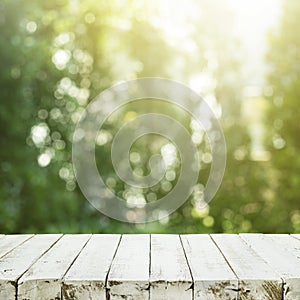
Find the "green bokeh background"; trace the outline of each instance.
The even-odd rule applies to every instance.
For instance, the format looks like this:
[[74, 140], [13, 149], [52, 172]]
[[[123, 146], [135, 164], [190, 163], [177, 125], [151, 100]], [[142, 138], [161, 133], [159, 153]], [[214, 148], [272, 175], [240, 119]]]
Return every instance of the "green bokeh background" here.
[[[263, 232], [267, 233], [300, 232], [300, 137], [299, 132], [300, 108], [300, 2], [296, 0], [285, 1], [278, 22], [265, 38], [268, 42], [268, 50], [263, 62], [268, 68], [261, 95], [245, 97], [242, 71], [246, 60], [239, 48], [240, 42], [234, 34], [234, 19], [226, 1], [190, 1], [185, 5], [193, 5], [191, 17], [186, 11], [186, 25], [182, 29], [192, 42], [192, 46], [171, 38], [162, 28], [159, 22], [159, 1], [120, 1], [64, 0], [40, 1], [2, 0], [0, 4], [0, 87], [1, 102], [0, 117], [0, 233], [50, 232], [136, 233], [143, 232], [162, 233]], [[112, 220], [95, 210], [83, 196], [76, 184], [71, 159], [72, 136], [77, 120], [89, 101], [103, 90], [120, 81], [147, 76], [158, 76], [177, 80], [187, 84], [192, 77], [200, 73], [209, 79], [208, 88], [201, 90], [203, 96], [213, 100], [213, 105], [219, 113], [227, 144], [227, 167], [223, 182], [213, 201], [204, 209], [199, 205], [209, 169], [209, 150], [205, 136], [194, 128], [189, 116], [173, 107], [167, 108], [158, 101], [125, 107], [101, 129], [96, 157], [107, 162], [98, 164], [109, 187], [121, 195], [136, 194], [150, 201], [162, 197], [175, 182], [180, 168], [175, 164], [170, 167], [168, 178], [152, 190], [133, 190], [118, 179], [108, 159], [112, 137], [120, 125], [143, 112], [163, 111], [178, 119], [196, 138], [203, 160], [203, 168], [193, 194], [183, 206], [166, 219], [153, 223], [136, 225]], [[160, 137], [151, 136], [136, 142], [133, 147], [132, 166], [138, 172], [147, 173], [147, 157], [162, 150], [170, 142]], [[169, 10], [175, 9], [169, 0]]]

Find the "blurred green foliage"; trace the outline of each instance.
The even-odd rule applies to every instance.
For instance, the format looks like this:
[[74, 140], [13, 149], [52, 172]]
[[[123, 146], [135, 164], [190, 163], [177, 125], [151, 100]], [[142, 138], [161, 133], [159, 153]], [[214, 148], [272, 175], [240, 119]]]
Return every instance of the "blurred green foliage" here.
[[[298, 196], [300, 161], [296, 154], [299, 149], [297, 103], [300, 88], [298, 63], [300, 40], [297, 30], [300, 18], [300, 4], [295, 0], [286, 3], [280, 29], [271, 39], [268, 61], [271, 67], [269, 82], [272, 93], [268, 93], [268, 109], [265, 116], [266, 144], [271, 159], [262, 161], [253, 159], [248, 122], [242, 111], [242, 82], [240, 76], [242, 61], [239, 51], [239, 44], [233, 34], [233, 25], [231, 13], [223, 2], [217, 3], [209, 1], [194, 1], [196, 11], [206, 10], [202, 18], [190, 18], [192, 46], [197, 55], [192, 55], [174, 43], [170, 43], [160, 28], [151, 21], [157, 13], [155, 6], [145, 1], [79, 1], [71, 0], [37, 1], [3, 0], [0, 4], [0, 55], [1, 59], [0, 78], [1, 101], [0, 122], [0, 232], [175, 232], [197, 233], [218, 232], [300, 232], [300, 215]], [[208, 160], [191, 198], [178, 210], [162, 221], [143, 225], [133, 225], [112, 220], [95, 210], [83, 196], [76, 184], [71, 159], [72, 135], [77, 121], [89, 101], [106, 88], [119, 81], [146, 76], [166, 77], [185, 82], [200, 73], [213, 82], [201, 92], [210, 99], [220, 115], [227, 143], [228, 152], [226, 173], [222, 185], [213, 201], [204, 209], [199, 206], [203, 195], [203, 188], [209, 167]], [[116, 177], [109, 160], [104, 159], [109, 155], [112, 136], [123, 122], [142, 112], [162, 111], [175, 117], [192, 132], [191, 120], [185, 113], [153, 101], [150, 108], [142, 104], [126, 107], [102, 129], [96, 155], [104, 162], [99, 167], [108, 185], [121, 195], [131, 190]], [[138, 140], [133, 147], [135, 167], [145, 172], [147, 157], [168, 144], [167, 140], [157, 137]], [[151, 199], [161, 198], [167, 191], [173, 179], [151, 191]], [[206, 154], [207, 144], [204, 137], [198, 148]], [[174, 166], [172, 170], [178, 177], [178, 167]], [[216, 23], [216, 14], [223, 21]]]
[[[270, 228], [279, 224], [284, 224], [284, 228], [279, 231], [294, 231], [299, 232], [300, 228], [300, 207], [299, 203], [300, 169], [300, 161], [299, 154], [300, 148], [299, 131], [300, 127], [299, 122], [300, 114], [299, 107], [300, 85], [300, 66], [299, 62], [300, 52], [300, 37], [297, 29], [300, 24], [300, 2], [293, 0], [284, 3], [280, 27], [270, 35], [270, 50], [266, 58], [270, 67], [269, 79], [270, 91], [268, 98], [270, 104], [268, 108], [265, 120], [269, 135], [266, 139], [266, 143], [272, 156], [271, 160], [273, 173], [270, 179], [270, 185], [273, 201], [269, 218]], [[276, 215], [276, 219], [271, 217]]]

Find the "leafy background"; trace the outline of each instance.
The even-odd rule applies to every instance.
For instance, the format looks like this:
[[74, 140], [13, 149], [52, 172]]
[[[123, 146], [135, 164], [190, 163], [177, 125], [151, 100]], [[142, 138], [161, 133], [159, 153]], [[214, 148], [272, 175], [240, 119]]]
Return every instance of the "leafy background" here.
[[[242, 5], [250, 5], [254, 17], [247, 26], [259, 30], [275, 3], [280, 12], [268, 30], [260, 33], [263, 40], [245, 51], [243, 41], [250, 36], [238, 23], [241, 5], [234, 0], [212, 1], [143, 1], [65, 0], [39, 1], [3, 0], [0, 4], [0, 92], [1, 98], [0, 121], [0, 233], [42, 232], [131, 232], [205, 233], [216, 232], [300, 232], [299, 186], [300, 178], [299, 100], [300, 96], [300, 2], [296, 0], [281, 1], [243, 1]], [[158, 110], [168, 112], [188, 128], [199, 146], [204, 168], [193, 194], [183, 206], [167, 218], [155, 223], [135, 225], [112, 220], [95, 210], [85, 199], [76, 184], [71, 158], [72, 136], [77, 121], [89, 101], [103, 90], [120, 81], [144, 77], [155, 76], [171, 78], [187, 84], [203, 95], [220, 119], [227, 142], [227, 166], [222, 185], [213, 201], [205, 209], [200, 205], [211, 158], [204, 135], [184, 113], [153, 101], [150, 108], [143, 104], [125, 108], [101, 129], [97, 143], [97, 159], [101, 162], [108, 156], [113, 135], [119, 126], [144, 111]], [[170, 164], [169, 172], [163, 182], [151, 190], [133, 190], [117, 178], [110, 163], [98, 163], [108, 186], [129, 201], [134, 197], [148, 201], [155, 201], [171, 189], [178, 175], [178, 163]], [[135, 143], [130, 157], [134, 170], [143, 174], [147, 171], [147, 157], [154, 153], [161, 153], [176, 162], [176, 152], [169, 142], [159, 137], [148, 137]], [[263, 49], [263, 43], [267, 45], [261, 60], [255, 60], [255, 49]], [[247, 73], [247, 68], [256, 63], [258, 74]], [[258, 2], [265, 3], [264, 9], [259, 12], [254, 9]]]

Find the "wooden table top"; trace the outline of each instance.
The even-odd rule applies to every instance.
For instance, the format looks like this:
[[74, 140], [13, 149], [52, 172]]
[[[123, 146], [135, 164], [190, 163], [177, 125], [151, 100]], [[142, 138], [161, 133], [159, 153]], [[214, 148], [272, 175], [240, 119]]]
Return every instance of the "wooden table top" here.
[[57, 299], [138, 300], [193, 300], [201, 299], [284, 300], [300, 300], [300, 234], [290, 235], [238, 234], [196, 234], [188, 235], [150, 234], [130, 235], [52, 234], [38, 235], [0, 235], [0, 300]]

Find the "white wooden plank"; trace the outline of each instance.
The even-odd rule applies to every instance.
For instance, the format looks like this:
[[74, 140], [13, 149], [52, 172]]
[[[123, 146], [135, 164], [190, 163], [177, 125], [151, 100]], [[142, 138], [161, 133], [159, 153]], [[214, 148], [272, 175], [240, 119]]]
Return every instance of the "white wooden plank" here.
[[296, 257], [300, 259], [300, 240], [297, 239], [288, 234], [268, 234], [267, 237], [272, 239], [272, 241], [276, 243], [282, 247], [284, 249], [295, 255]]
[[54, 233], [50, 235], [36, 235], [23, 243], [16, 248], [0, 259], [0, 300], [7, 300], [16, 299], [16, 287], [18, 278], [21, 277], [24, 272], [42, 255], [62, 236]]
[[208, 234], [193, 234], [191, 235], [181, 235], [181, 239], [192, 274], [194, 285], [194, 299], [199, 300], [203, 299], [210, 300], [232, 300], [237, 299], [238, 284], [238, 280], [236, 276], [233, 272], [221, 253]]
[[150, 284], [150, 300], [154, 299], [167, 300], [177, 299], [186, 300], [191, 300], [193, 296], [192, 279], [188, 264], [186, 259], [180, 239], [178, 235], [151, 235], [151, 261]]
[[300, 234], [291, 234], [291, 236], [299, 240], [300, 240]]
[[80, 300], [90, 299], [101, 300], [106, 300], [106, 287], [105, 287], [107, 275], [118, 246], [121, 236], [116, 234], [114, 235], [108, 235], [102, 234], [100, 235], [93, 235], [65, 276], [63, 280], [63, 299], [69, 300], [73, 299]]
[[0, 240], [0, 257], [2, 257], [25, 241], [33, 237], [33, 235], [25, 234], [23, 235], [7, 235], [3, 236]]
[[300, 260], [298, 259], [292, 254], [284, 249], [265, 235], [261, 234], [242, 234], [241, 236], [253, 250], [257, 252], [272, 268], [278, 272], [285, 282], [284, 289], [284, 299], [292, 300], [300, 299]]
[[63, 236], [55, 245], [27, 270], [25, 274], [18, 281], [18, 300], [37, 299], [49, 300], [53, 299], [57, 300], [61, 299], [61, 295], [62, 279], [63, 277], [87, 242], [90, 239], [91, 235], [85, 234], [75, 235], [69, 234]]
[[108, 279], [107, 286], [110, 298], [110, 300], [118, 300], [123, 299], [134, 300], [149, 300], [149, 285], [150, 241], [150, 235], [122, 235], [120, 243], [116, 255], [112, 263], [111, 269], [108, 275]]
[[229, 264], [239, 279], [239, 299], [271, 300], [282, 300], [282, 281], [279, 275], [252, 249], [237, 235], [231, 234], [212, 234], [211, 236], [223, 254]]

